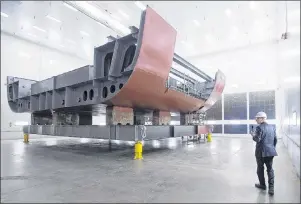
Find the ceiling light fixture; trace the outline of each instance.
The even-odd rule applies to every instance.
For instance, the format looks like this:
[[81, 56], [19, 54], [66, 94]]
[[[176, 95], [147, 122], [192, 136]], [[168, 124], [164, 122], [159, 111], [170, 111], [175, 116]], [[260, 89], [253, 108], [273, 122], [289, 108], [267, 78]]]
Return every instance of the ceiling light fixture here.
[[254, 1], [250, 1], [249, 4], [251, 10], [254, 10], [256, 7], [256, 3]]
[[124, 12], [123, 11], [119, 9], [118, 12], [124, 17], [128, 19], [129, 19], [129, 15]]
[[83, 31], [80, 31], [81, 34], [85, 36], [90, 36], [87, 32]]
[[232, 11], [230, 9], [227, 9], [226, 8], [225, 13], [229, 18], [232, 14]]
[[65, 46], [63, 45], [59, 45], [60, 47], [65, 48]]
[[234, 88], [238, 88], [238, 85], [236, 84], [232, 84], [233, 89]]
[[183, 39], [181, 42], [182, 44], [186, 44], [186, 43]]
[[45, 32], [47, 31], [39, 27], [35, 26], [32, 27], [35, 28], [37, 30], [42, 31], [40, 32]]
[[61, 21], [49, 15], [48, 15], [45, 17], [56, 22], [61, 23]]
[[5, 13], [1, 12], [1, 16], [8, 18], [7, 17], [9, 16]]
[[107, 27], [105, 25], [99, 22], [97, 22], [98, 24], [104, 27]]
[[199, 21], [195, 20], [193, 20], [193, 21], [196, 26], [200, 26], [200, 25]]
[[36, 39], [37, 36], [31, 33], [28, 33], [28, 36], [35, 37]]
[[32, 57], [28, 54], [24, 52], [19, 52], [19, 56], [27, 58], [28, 58]]
[[75, 5], [79, 9], [84, 11], [89, 12], [91, 18], [92, 17], [95, 19], [101, 19], [101, 21], [109, 22], [108, 23], [108, 25], [113, 27], [120, 31], [124, 34], [128, 34], [131, 32], [130, 29], [123, 25], [121, 23], [114, 19], [109, 15], [103, 12], [99, 9], [92, 5], [87, 2], [81, 1], [70, 1], [69, 0], [70, 4]]
[[142, 3], [139, 1], [135, 1], [136, 6], [140, 8], [141, 10], [145, 10], [146, 8], [146, 6]]
[[180, 42], [189, 48], [192, 49], [193, 47], [194, 46], [186, 41], [183, 40]]
[[111, 16], [115, 19], [119, 21], [121, 21], [121, 18], [119, 16], [112, 14]]
[[87, 2], [81, 1], [68, 1], [71, 3], [76, 6], [81, 10], [85, 10], [84, 11], [88, 12], [93, 15], [94, 19], [96, 17], [102, 19], [106, 21], [110, 20], [111, 17], [107, 14], [103, 12], [99, 9]]
[[53, 64], [57, 61], [55, 60], [49, 60], [50, 65], [51, 64]]
[[123, 25], [119, 22], [115, 20], [114, 20], [112, 21], [111, 22], [111, 23], [115, 28], [119, 30], [124, 34], [127, 35], [125, 34], [130, 34], [131, 32], [131, 30], [125, 26]]
[[72, 10], [77, 12], [78, 10], [75, 8], [71, 6], [64, 2], [63, 5]]

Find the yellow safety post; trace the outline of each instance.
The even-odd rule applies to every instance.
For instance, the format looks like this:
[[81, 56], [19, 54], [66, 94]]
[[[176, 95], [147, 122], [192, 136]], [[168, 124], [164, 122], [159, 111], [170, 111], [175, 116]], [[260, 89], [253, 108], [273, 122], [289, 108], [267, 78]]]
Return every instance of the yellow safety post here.
[[209, 132], [207, 136], [207, 142], [211, 142], [212, 140], [212, 136], [210, 132]]
[[135, 155], [134, 159], [136, 160], [140, 160], [143, 159], [142, 154], [143, 150], [143, 146], [141, 141], [139, 141], [135, 143]]
[[25, 132], [24, 137], [24, 143], [28, 143], [29, 141], [29, 134], [26, 134]]

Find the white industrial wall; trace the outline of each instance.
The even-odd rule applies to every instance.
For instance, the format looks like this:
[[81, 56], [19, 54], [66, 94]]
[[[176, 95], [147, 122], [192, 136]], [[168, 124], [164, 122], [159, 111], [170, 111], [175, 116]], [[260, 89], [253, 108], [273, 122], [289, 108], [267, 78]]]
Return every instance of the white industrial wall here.
[[1, 31], [1, 132], [21, 131], [21, 126], [19, 124], [26, 122], [30, 122], [30, 114], [26, 113], [18, 114], [12, 112], [8, 106], [7, 97], [6, 76], [13, 76], [37, 80], [42, 80], [62, 73], [92, 63], [92, 60], [83, 59], [52, 49], [6, 34]]
[[[300, 83], [293, 86], [283, 86], [281, 89], [281, 93], [283, 97], [284, 101], [282, 111], [284, 112], [281, 123], [281, 131], [283, 143], [287, 147], [289, 155], [292, 161], [297, 173], [300, 178]], [[296, 112], [296, 117], [294, 117], [294, 112]]]
[[[278, 112], [278, 120], [280, 128], [280, 132], [284, 144], [287, 148], [291, 159], [298, 175], [300, 178], [300, 51], [298, 55], [291, 56], [286, 60], [278, 64], [279, 67], [282, 68], [282, 76], [286, 76], [289, 75], [294, 76], [288, 81], [281, 81], [279, 89], [276, 93], [277, 101], [280, 103], [277, 110]], [[281, 49], [291, 50], [293, 53], [300, 49], [300, 35], [284, 43], [283, 42]], [[295, 111], [296, 113], [296, 117], [292, 116]]]

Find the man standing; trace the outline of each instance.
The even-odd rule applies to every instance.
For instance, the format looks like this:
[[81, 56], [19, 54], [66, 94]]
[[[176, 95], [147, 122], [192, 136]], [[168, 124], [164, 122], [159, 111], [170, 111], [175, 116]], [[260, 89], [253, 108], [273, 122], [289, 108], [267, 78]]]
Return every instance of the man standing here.
[[262, 112], [258, 112], [255, 117], [258, 125], [255, 131], [253, 131], [253, 125], [251, 133], [253, 139], [256, 143], [255, 155], [257, 163], [257, 173], [259, 181], [259, 184], [255, 184], [255, 187], [265, 190], [266, 188], [264, 173], [264, 163], [267, 169], [269, 189], [268, 192], [270, 195], [274, 195], [274, 171], [272, 166], [273, 164], [273, 158], [278, 155], [276, 151], [277, 138], [275, 128], [266, 122], [267, 117], [266, 113]]

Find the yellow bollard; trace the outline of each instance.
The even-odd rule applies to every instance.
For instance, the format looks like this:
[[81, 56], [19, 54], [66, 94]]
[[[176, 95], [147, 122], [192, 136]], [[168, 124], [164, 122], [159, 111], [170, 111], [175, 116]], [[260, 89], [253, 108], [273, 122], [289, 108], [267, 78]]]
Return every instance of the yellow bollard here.
[[143, 159], [142, 155], [143, 149], [141, 141], [139, 141], [135, 143], [135, 155], [134, 159], [136, 160], [140, 160]]
[[212, 141], [212, 137], [211, 133], [208, 133], [207, 138], [207, 142], [211, 142]]
[[25, 132], [24, 137], [24, 143], [28, 143], [29, 141], [29, 134], [26, 134]]

